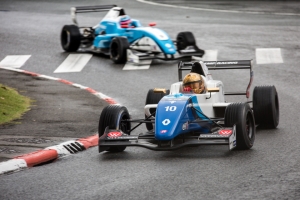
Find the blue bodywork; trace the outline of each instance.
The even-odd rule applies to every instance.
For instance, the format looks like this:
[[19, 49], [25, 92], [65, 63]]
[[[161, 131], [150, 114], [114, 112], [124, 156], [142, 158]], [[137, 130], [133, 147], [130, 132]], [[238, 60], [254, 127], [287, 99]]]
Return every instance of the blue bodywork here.
[[[155, 139], [160, 140], [171, 140], [181, 134], [187, 133], [193, 131], [199, 131], [203, 133], [208, 133], [210, 130], [210, 126], [212, 123], [208, 118], [201, 114], [202, 110], [199, 106], [196, 95], [190, 94], [185, 94], [179, 93], [172, 95], [164, 96], [157, 105], [155, 121]], [[204, 120], [198, 123], [190, 123], [197, 119]], [[196, 108], [200, 112], [195, 111]], [[195, 109], [191, 108], [194, 107]]]
[[[173, 42], [165, 31], [152, 27], [145, 27], [141, 26], [140, 21], [132, 19], [131, 22], [132, 27], [126, 28], [121, 27], [118, 21], [114, 20], [107, 19], [103, 19], [98, 26], [96, 26], [94, 31], [95, 37], [94, 42], [93, 40], [93, 45], [97, 48], [105, 49], [110, 47], [111, 40], [115, 37], [126, 37], [129, 43], [131, 44], [137, 40], [144, 37], [148, 37], [152, 39], [159, 46], [163, 53], [172, 55], [176, 53], [176, 49]], [[159, 37], [163, 35], [160, 39]]]

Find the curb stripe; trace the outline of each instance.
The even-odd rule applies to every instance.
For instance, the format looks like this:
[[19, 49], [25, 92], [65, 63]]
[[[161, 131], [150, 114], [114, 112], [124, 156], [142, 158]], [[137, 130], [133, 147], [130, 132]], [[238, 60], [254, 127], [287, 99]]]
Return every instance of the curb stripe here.
[[1, 162], [0, 165], [0, 174], [4, 174], [9, 173], [14, 171], [18, 171], [22, 169], [26, 169], [27, 167], [26, 161], [23, 159], [12, 159], [10, 160], [9, 160], [5, 162]]
[[[66, 156], [79, 152], [98, 145], [98, 140], [99, 138], [98, 133], [88, 137], [70, 141], [64, 142], [60, 144], [48, 147], [42, 150], [39, 150], [31, 153], [18, 156], [8, 161], [0, 162], [0, 175], [9, 173], [19, 171], [23, 169], [32, 167], [46, 163], [57, 159]], [[46, 75], [42, 75], [24, 70], [7, 67], [0, 67], [0, 69], [4, 69], [8, 70], [22, 73], [36, 77], [46, 78], [45, 79], [58, 81], [62, 83], [76, 87], [80, 89], [84, 89], [94, 95], [110, 104], [119, 104], [115, 100], [109, 97], [102, 93], [95, 91], [94, 89], [77, 84], [71, 82], [63, 79], [52, 77]]]
[[58, 156], [58, 155], [57, 151], [48, 149], [50, 150], [41, 150], [37, 151], [27, 154], [15, 157], [14, 159], [22, 159], [26, 162], [28, 167], [32, 167], [37, 165], [40, 164], [50, 161], [55, 160]]
[[63, 79], [59, 79], [58, 81], [65, 84], [69, 85], [73, 85], [73, 83], [69, 81]]
[[97, 93], [98, 92], [90, 88], [86, 88], [85, 90], [86, 90], [93, 94]]
[[23, 73], [26, 74], [33, 76], [39, 76], [39, 74], [27, 71], [23, 70]]
[[77, 140], [79, 142], [87, 149], [91, 147], [99, 145], [98, 144], [98, 138], [99, 140], [98, 134], [93, 136], [92, 136], [85, 138], [84, 138]]

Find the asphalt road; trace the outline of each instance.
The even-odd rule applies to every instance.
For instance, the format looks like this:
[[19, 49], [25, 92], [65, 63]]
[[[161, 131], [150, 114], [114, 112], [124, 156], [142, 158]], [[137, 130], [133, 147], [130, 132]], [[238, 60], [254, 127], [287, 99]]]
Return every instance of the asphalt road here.
[[[255, 76], [253, 85], [275, 85], [278, 91], [280, 100], [280, 124], [276, 130], [258, 130], [254, 147], [248, 151], [228, 151], [227, 147], [208, 146], [193, 148], [187, 148], [174, 152], [155, 152], [138, 148], [128, 148], [124, 153], [98, 153], [98, 148], [92, 148], [87, 151], [67, 157], [54, 163], [22, 171], [1, 177], [0, 199], [156, 199], [300, 199], [299, 142], [297, 121], [299, 100], [298, 83], [299, 70], [298, 63], [300, 57], [299, 34], [300, 21], [298, 15], [279, 15], [268, 13], [221, 12], [157, 6], [133, 1], [115, 1], [114, 3], [123, 7], [131, 17], [139, 19], [144, 24], [154, 21], [174, 39], [178, 32], [188, 30], [193, 32], [200, 47], [206, 50], [218, 50], [218, 60], [245, 59], [253, 59]], [[128, 108], [133, 117], [141, 117], [147, 91], [154, 87], [168, 87], [177, 80], [176, 62], [155, 62], [148, 70], [122, 71], [122, 65], [112, 64], [110, 60], [101, 56], [94, 56], [80, 73], [53, 74], [54, 70], [61, 64], [68, 55], [62, 51], [59, 42], [59, 33], [62, 26], [71, 23], [69, 12], [71, 6], [87, 5], [86, 2], [72, 0], [67, 2], [37, 1], [1, 1], [0, 23], [2, 28], [0, 30], [0, 58], [10, 55], [32, 55], [22, 69], [61, 78], [88, 86], [111, 97]], [[257, 64], [256, 48], [280, 48], [284, 63]], [[221, 79], [229, 90], [237, 86], [246, 87], [245, 82], [249, 75], [234, 71], [235, 72], [213, 73], [215, 79]], [[277, 2], [281, 4], [276, 8], [295, 8], [296, 14], [300, 6], [298, 2]], [[98, 23], [94, 16], [83, 15], [79, 23]], [[251, 11], [262, 11], [261, 4], [252, 3]], [[89, 1], [88, 5], [105, 4], [106, 1]], [[231, 2], [226, 4], [225, 9], [240, 7]], [[172, 1], [172, 5], [179, 4], [184, 1]], [[293, 11], [284, 9], [284, 13]], [[194, 7], [199, 4], [193, 2]], [[274, 6], [275, 2], [268, 2]]]

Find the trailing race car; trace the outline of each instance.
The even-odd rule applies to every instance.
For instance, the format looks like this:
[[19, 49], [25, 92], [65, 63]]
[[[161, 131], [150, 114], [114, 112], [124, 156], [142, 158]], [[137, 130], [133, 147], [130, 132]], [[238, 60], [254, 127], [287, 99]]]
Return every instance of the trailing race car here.
[[[149, 90], [146, 98], [145, 113], [145, 119], [131, 119], [128, 111], [125, 106], [117, 105], [110, 105], [104, 108], [100, 116], [98, 131], [99, 133], [99, 152], [105, 151], [111, 151], [118, 152], [122, 151], [128, 146], [138, 146], [158, 151], [173, 150], [186, 146], [210, 145], [214, 144], [219, 145], [228, 145], [230, 150], [235, 149], [250, 149], [254, 143], [256, 130], [256, 126], [262, 126], [268, 128], [276, 128], [279, 122], [279, 103], [278, 94], [275, 86], [256, 86], [253, 92], [252, 101], [234, 103], [226, 102], [225, 95], [246, 95], [247, 99], [250, 97], [250, 88], [253, 79], [252, 60], [245, 60], [243, 61], [193, 62], [185, 63], [180, 61], [178, 70], [179, 82], [172, 84], [170, 90], [157, 88]], [[225, 92], [223, 83], [219, 80], [214, 80], [208, 70], [224, 70], [227, 69], [250, 69], [250, 80], [247, 88], [245, 92]], [[138, 135], [131, 135], [135, 128], [145, 122], [147, 131]], [[182, 70], [190, 70], [190, 73], [182, 80]], [[138, 123], [136, 126], [132, 127], [132, 123]]]
[[[110, 56], [111, 59], [116, 63], [124, 63], [127, 61], [137, 64], [142, 64], [144, 60], [158, 59], [165, 60], [182, 60], [191, 59], [193, 56], [202, 57], [205, 52], [197, 47], [194, 35], [190, 32], [180, 32], [177, 36], [176, 41], [171, 40], [167, 33], [160, 29], [154, 27], [156, 23], [150, 23], [148, 27], [143, 27], [139, 21], [140, 20], [132, 19], [127, 15], [126, 16], [124, 9], [115, 5], [105, 5], [101, 6], [94, 6], [72, 7], [71, 12], [74, 24], [63, 26], [61, 33], [61, 45], [64, 50], [68, 52], [75, 52], [80, 49], [86, 51], [97, 53], [102, 53]], [[91, 27], [79, 27], [76, 18], [76, 13], [97, 12], [101, 11], [108, 11], [108, 12], [98, 25]]]

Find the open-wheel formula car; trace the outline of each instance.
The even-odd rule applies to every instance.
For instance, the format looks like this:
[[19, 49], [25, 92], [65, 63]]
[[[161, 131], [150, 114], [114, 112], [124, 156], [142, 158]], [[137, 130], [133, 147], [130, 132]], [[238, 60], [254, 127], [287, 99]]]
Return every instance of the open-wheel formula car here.
[[[202, 57], [205, 52], [197, 47], [194, 35], [190, 32], [180, 32], [177, 36], [176, 40], [171, 40], [167, 33], [160, 29], [154, 27], [156, 23], [149, 23], [148, 27], [142, 26], [139, 20], [133, 19], [126, 15], [124, 9], [115, 5], [104, 5], [100, 6], [91, 6], [71, 7], [71, 13], [74, 24], [70, 25], [64, 25], [61, 32], [61, 45], [64, 50], [68, 52], [75, 52], [79, 50], [96, 53], [102, 53], [109, 56], [116, 63], [124, 63], [128, 61], [135, 64], [143, 64], [144, 60], [160, 59], [163, 60], [190, 60], [193, 56]], [[98, 12], [102, 11], [108, 11], [102, 20], [98, 24], [93, 27], [78, 26], [76, 18], [76, 13]]]
[[[250, 96], [250, 89], [253, 79], [252, 60], [240, 60], [239, 61], [197, 62], [180, 62], [178, 70], [179, 81], [171, 85], [170, 89], [157, 88], [149, 90], [146, 98], [145, 113], [145, 119], [131, 119], [128, 111], [126, 107], [121, 105], [110, 105], [104, 108], [100, 116], [98, 131], [99, 133], [99, 152], [106, 151], [111, 151], [118, 152], [122, 151], [128, 146], [138, 146], [158, 151], [173, 150], [187, 146], [210, 145], [228, 145], [229, 149], [239, 149], [243, 150], [252, 148], [255, 140], [256, 127], [261, 126], [267, 128], [277, 128], [279, 121], [279, 103], [278, 94], [275, 86], [256, 86], [253, 91], [252, 101], [248, 101]], [[214, 80], [208, 70], [224, 70], [226, 69], [250, 69], [250, 80], [245, 92], [225, 92], [223, 82], [219, 80]], [[188, 70], [194, 74], [199, 74], [201, 77], [206, 89], [203, 93], [197, 94], [186, 91], [182, 79], [182, 74], [183, 70]], [[246, 95], [247, 102], [225, 102], [225, 95]], [[147, 131], [136, 135], [132, 134], [136, 127], [145, 123]], [[134, 126], [133, 127], [133, 123], [138, 123]]]

